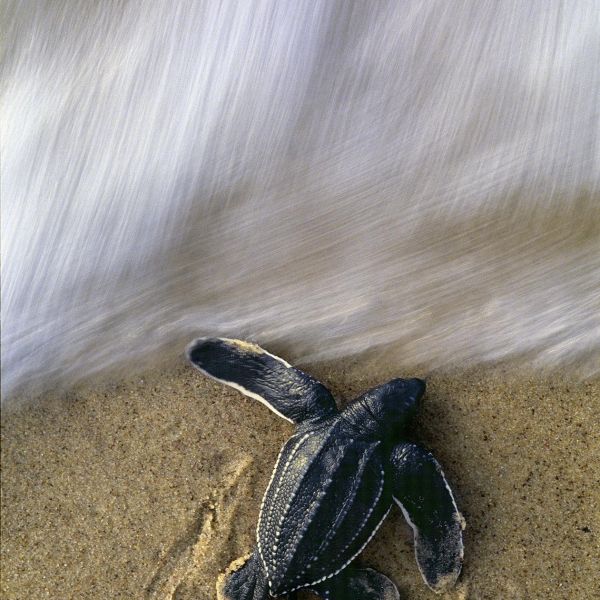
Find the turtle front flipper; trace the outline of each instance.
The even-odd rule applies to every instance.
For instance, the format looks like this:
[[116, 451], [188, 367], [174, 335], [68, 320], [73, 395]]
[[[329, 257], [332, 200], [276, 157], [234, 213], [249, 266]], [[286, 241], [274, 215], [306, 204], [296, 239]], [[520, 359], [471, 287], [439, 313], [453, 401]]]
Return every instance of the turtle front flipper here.
[[193, 366], [210, 377], [219, 381], [268, 406], [273, 412], [286, 419], [295, 423], [314, 418], [325, 418], [337, 413], [335, 402], [329, 391], [319, 382], [281, 359], [267, 352], [255, 344], [238, 340], [222, 338], [200, 338], [191, 343], [187, 349], [187, 355]]
[[439, 593], [446, 590], [454, 585], [461, 571], [463, 556], [462, 531], [464, 527], [464, 521], [456, 505], [450, 488], [439, 464], [431, 454], [415, 443], [403, 443], [395, 446], [391, 454], [391, 461], [393, 480], [393, 496], [414, 533], [416, 559], [423, 578], [432, 590]]
[[359, 569], [350, 567], [335, 576], [308, 588], [326, 600], [346, 600], [350, 599], [371, 600], [399, 600], [399, 593], [395, 585], [389, 578], [373, 569]]

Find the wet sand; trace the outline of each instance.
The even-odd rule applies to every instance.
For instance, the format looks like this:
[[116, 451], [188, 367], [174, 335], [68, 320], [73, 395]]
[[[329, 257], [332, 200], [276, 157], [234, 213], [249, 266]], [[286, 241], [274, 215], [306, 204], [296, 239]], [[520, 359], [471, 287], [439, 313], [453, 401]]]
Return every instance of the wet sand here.
[[[216, 577], [231, 561], [251, 550], [260, 501], [280, 446], [294, 429], [260, 404], [207, 379], [185, 365], [179, 364], [116, 384], [82, 387], [67, 394], [48, 394], [34, 402], [4, 407], [2, 422], [2, 597], [7, 599], [90, 598], [214, 599]], [[465, 564], [458, 586], [443, 599], [587, 599], [600, 597], [600, 581], [597, 574], [600, 534], [600, 381], [577, 382], [558, 375], [516, 374], [513, 369], [499, 366], [448, 373], [427, 373], [428, 391], [415, 433], [440, 459], [467, 522]], [[422, 582], [413, 557], [411, 531], [395, 509], [359, 560], [382, 571], [396, 582], [403, 598], [417, 600], [436, 597]], [[325, 381], [341, 402], [399, 373], [391, 368], [349, 361], [305, 369]]]

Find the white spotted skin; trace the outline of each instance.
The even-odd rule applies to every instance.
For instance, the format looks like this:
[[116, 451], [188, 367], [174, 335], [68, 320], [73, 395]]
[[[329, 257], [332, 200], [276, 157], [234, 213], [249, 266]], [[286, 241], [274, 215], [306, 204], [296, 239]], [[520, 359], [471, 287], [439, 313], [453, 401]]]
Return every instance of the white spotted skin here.
[[257, 544], [262, 565], [265, 570], [272, 595], [280, 595], [321, 582], [337, 574], [353, 560], [370, 540], [385, 517], [392, 503], [390, 487], [385, 471], [386, 457], [380, 441], [353, 438], [339, 418], [333, 418], [317, 427], [302, 429], [285, 444], [275, 467], [261, 507], [257, 529]]

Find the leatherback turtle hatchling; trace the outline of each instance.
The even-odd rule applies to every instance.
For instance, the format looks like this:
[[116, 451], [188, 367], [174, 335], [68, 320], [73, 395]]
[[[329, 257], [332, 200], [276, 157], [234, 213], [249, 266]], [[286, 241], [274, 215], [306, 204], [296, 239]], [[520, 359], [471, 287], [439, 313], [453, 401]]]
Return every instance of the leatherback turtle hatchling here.
[[395, 502], [414, 531], [416, 561], [427, 586], [439, 593], [454, 584], [460, 572], [463, 558], [462, 531], [464, 524], [441, 468], [433, 456], [419, 445], [405, 440], [404, 435], [425, 391], [425, 383], [418, 379], [395, 379], [368, 391], [339, 412], [331, 394], [320, 382], [252, 343], [224, 338], [202, 338], [194, 341], [187, 349], [189, 360], [201, 372], [263, 403], [281, 417], [296, 424], [297, 430], [281, 449], [261, 505], [256, 534], [256, 549], [246, 561], [231, 569], [224, 581], [221, 592], [227, 600], [256, 600], [289, 595], [302, 588], [310, 590], [323, 598], [380, 600], [399, 597], [395, 585], [385, 576], [371, 569], [355, 569], [349, 565], [371, 539]]

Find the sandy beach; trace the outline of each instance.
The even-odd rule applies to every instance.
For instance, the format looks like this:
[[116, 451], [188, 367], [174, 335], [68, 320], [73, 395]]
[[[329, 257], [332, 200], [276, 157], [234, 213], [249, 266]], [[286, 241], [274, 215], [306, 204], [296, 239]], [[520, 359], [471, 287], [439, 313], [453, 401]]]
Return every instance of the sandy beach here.
[[[253, 400], [202, 377], [182, 362], [169, 368], [111, 384], [97, 384], [4, 407], [2, 419], [2, 593], [3, 599], [84, 598], [214, 599], [216, 579], [231, 561], [251, 550], [259, 505], [279, 448], [294, 428]], [[456, 589], [442, 597], [456, 599], [588, 599], [600, 597], [597, 568], [600, 549], [600, 381], [576, 381], [560, 375], [528, 374], [503, 366], [427, 374], [428, 390], [415, 435], [436, 454], [451, 482], [467, 522], [464, 569]], [[395, 509], [359, 560], [384, 572], [397, 584], [403, 599], [419, 600], [436, 597], [422, 582], [414, 560], [411, 531]], [[372, 386], [398, 374], [389, 363], [383, 369], [374, 362], [349, 361], [303, 368], [329, 385], [341, 404]]]

